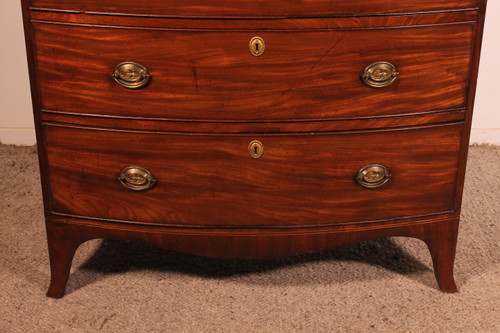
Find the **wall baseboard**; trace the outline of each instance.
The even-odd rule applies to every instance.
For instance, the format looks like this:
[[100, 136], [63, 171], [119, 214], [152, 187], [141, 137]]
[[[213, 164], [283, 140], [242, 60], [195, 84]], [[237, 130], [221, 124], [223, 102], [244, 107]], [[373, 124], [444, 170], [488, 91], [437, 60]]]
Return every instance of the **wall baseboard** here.
[[470, 144], [475, 144], [473, 143], [482, 144], [500, 145], [500, 129], [494, 128], [495, 129], [490, 129], [472, 128], [471, 133], [470, 140]]
[[[4, 144], [23, 145], [33, 145], [36, 143], [36, 139], [35, 132], [33, 128], [0, 128], [0, 142]], [[470, 144], [476, 143], [481, 144], [485, 144], [500, 145], [500, 129], [477, 129], [473, 128], [471, 132]]]
[[0, 143], [4, 144], [23, 145], [34, 145], [36, 142], [36, 137], [34, 128], [0, 128]]

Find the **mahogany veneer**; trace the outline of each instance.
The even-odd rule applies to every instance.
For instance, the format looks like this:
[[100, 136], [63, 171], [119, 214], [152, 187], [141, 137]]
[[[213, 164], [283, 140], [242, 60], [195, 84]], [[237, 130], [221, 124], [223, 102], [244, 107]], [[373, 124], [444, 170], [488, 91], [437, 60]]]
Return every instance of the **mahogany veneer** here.
[[374, 0], [359, 0], [355, 1], [337, 0], [303, 0], [299, 2], [291, 2], [287, 0], [255, 0], [249, 1], [215, 0], [210, 1], [194, 0], [151, 0], [138, 2], [134, 0], [74, 0], [70, 2], [63, 0], [32, 0], [31, 3], [34, 9], [47, 10], [75, 11], [80, 12], [143, 15], [178, 17], [241, 17], [245, 18], [276, 17], [284, 18], [289, 17], [319, 17], [345, 15], [355, 16], [372, 14], [377, 15], [392, 13], [399, 13], [437, 11], [447, 10], [452, 11], [475, 8], [479, 7], [480, 0], [404, 0], [400, 1]]
[[[65, 26], [37, 22], [34, 27], [37, 38], [37, 61], [43, 109], [81, 113], [200, 120], [233, 120], [250, 121], [305, 119], [325, 119], [368, 117], [415, 113], [465, 107], [474, 25], [470, 23], [439, 26], [368, 30], [332, 31], [181, 31], [99, 27]], [[115, 83], [108, 72], [124, 54], [138, 61], [149, 69], [154, 81], [145, 89], [127, 91]], [[360, 70], [377, 59], [384, 59], [393, 63], [403, 75], [396, 89], [369, 89], [359, 81]], [[256, 34], [266, 41], [265, 55], [258, 57], [249, 56], [248, 42]], [[124, 108], [123, 105], [133, 103], [135, 108]]]
[[[53, 207], [56, 212], [80, 216], [97, 217], [178, 226], [210, 226], [223, 227], [232, 225], [257, 227], [262, 226], [277, 227], [315, 225], [326, 225], [345, 222], [362, 222], [433, 214], [453, 211], [462, 124], [448, 124], [441, 126], [341, 133], [320, 133], [313, 135], [298, 133], [282, 135], [270, 134], [186, 134], [119, 131], [62, 127], [47, 123], [44, 127], [46, 141], [52, 143], [46, 147]], [[130, 163], [132, 157], [136, 165], [145, 165], [160, 182], [154, 189], [132, 194], [115, 179], [122, 168]], [[375, 160], [391, 169], [393, 179], [380, 190], [367, 190], [352, 180], [356, 172]], [[250, 159], [247, 152], [248, 143], [256, 138], [264, 144], [266, 154], [260, 159]]]
[[[211, 1], [37, 0], [22, 0], [44, 201], [51, 270], [50, 297], [62, 297], [74, 253], [80, 244], [93, 238], [114, 238], [140, 241], [168, 249], [206, 256], [229, 258], [271, 258], [327, 249], [369, 239], [394, 236], [418, 237], [428, 245], [439, 285], [444, 292], [458, 291], [452, 275], [486, 1], [417, 0], [389, 1], [310, 0], [297, 2], [279, 0]], [[141, 75], [150, 81], [138, 90], [123, 87]], [[134, 69], [113, 76], [114, 68], [125, 61]], [[262, 51], [264, 44], [249, 43], [256, 35], [265, 41], [264, 53], [255, 57], [251, 51]]]

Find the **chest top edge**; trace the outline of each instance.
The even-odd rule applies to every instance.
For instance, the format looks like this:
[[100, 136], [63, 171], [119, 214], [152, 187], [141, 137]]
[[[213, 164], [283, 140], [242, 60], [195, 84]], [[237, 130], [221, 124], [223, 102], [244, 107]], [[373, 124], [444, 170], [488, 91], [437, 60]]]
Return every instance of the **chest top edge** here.
[[244, 18], [256, 19], [339, 17], [353, 17], [377, 15], [393, 15], [431, 13], [451, 12], [467, 10], [477, 10], [485, 0], [402, 0], [398, 1], [376, 0], [360, 0], [356, 1], [340, 0], [307, 0], [290, 2], [286, 0], [264, 0], [242, 1], [218, 0], [207, 1], [201, 0], [168, 0], [152, 0], [139, 2], [132, 0], [75, 0], [70, 2], [62, 0], [22, 0], [27, 6], [34, 10], [42, 10], [96, 14], [105, 14], [131, 16], [163, 17], [178, 18], [209, 18], [216, 19], [227, 18], [231, 19]]

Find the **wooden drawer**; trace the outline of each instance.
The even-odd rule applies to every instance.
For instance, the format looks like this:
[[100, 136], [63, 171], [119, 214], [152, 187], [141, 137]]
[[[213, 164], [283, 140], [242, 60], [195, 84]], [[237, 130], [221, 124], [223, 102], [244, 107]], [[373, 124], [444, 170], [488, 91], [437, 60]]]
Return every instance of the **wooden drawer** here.
[[[35, 24], [42, 109], [71, 112], [120, 116], [177, 119], [254, 121], [352, 118], [405, 114], [465, 107], [467, 84], [469, 74], [473, 29], [473, 24], [458, 24], [442, 26], [342, 31], [260, 31], [256, 32], [228, 31], [183, 31], [151, 30]], [[136, 90], [125, 89], [114, 82], [111, 75], [115, 66], [124, 61], [139, 62], [148, 69], [152, 77], [149, 86]], [[399, 75], [395, 82], [384, 88], [370, 88], [360, 78], [366, 66], [377, 61], [387, 61], [396, 65]], [[264, 54], [258, 57], [252, 56], [249, 50], [249, 40], [256, 35], [262, 37], [266, 43]]]
[[300, 1], [278, 0], [263, 0], [245, 1], [223, 0], [204, 1], [196, 0], [150, 0], [146, 1], [126, 0], [75, 0], [71, 1], [57, 0], [31, 0], [31, 5], [36, 8], [58, 9], [88, 12], [99, 12], [137, 14], [148, 14], [174, 17], [178, 16], [191, 17], [306, 17], [315, 16], [358, 15], [452, 10], [478, 8], [478, 0], [451, 1], [447, 0], [402, 0], [398, 1], [376, 0], [360, 0], [356, 1], [340, 0], [304, 0]]
[[[332, 223], [370, 221], [425, 215], [452, 211], [454, 206], [460, 143], [463, 128], [461, 124], [388, 131], [291, 135], [186, 135], [171, 133], [148, 133], [61, 127], [52, 124], [44, 126], [50, 183], [52, 210], [61, 213], [109, 219], [173, 225], [238, 226], [275, 226], [324, 225]], [[154, 188], [144, 191], [130, 191], [117, 180], [120, 171], [127, 166], [139, 166], [148, 169], [158, 181]], [[361, 167], [375, 163], [382, 164], [390, 170], [392, 177], [381, 188], [368, 189], [359, 185], [354, 179]], [[259, 158], [251, 158], [247, 148], [252, 140], [261, 140], [265, 153]]]

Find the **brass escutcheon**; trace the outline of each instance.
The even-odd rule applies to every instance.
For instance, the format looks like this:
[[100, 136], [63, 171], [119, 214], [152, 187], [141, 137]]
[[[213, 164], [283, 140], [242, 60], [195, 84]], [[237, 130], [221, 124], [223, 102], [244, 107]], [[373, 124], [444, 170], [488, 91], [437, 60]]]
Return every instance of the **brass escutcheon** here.
[[390, 172], [388, 168], [380, 164], [370, 164], [360, 169], [356, 177], [355, 178], [358, 183], [362, 186], [366, 188], [377, 188], [385, 184], [391, 177]]
[[144, 168], [136, 166], [127, 166], [119, 173], [118, 179], [122, 185], [131, 190], [137, 191], [141, 191], [146, 190], [152, 188], [156, 184], [157, 180], [153, 176], [150, 171]]
[[265, 49], [265, 45], [264, 40], [260, 37], [256, 36], [252, 38], [249, 43], [249, 48], [252, 55], [257, 56], [258, 56], [262, 55]]
[[263, 145], [260, 141], [256, 140], [252, 140], [254, 141], [251, 141], [248, 147], [248, 151], [250, 156], [256, 159], [260, 158], [263, 154], [264, 150]]
[[363, 81], [369, 86], [375, 88], [380, 88], [385, 87], [389, 85], [395, 81], [399, 74], [399, 73], [394, 65], [388, 62], [384, 61], [379, 61], [371, 64], [367, 66], [364, 70], [362, 77]]
[[147, 69], [142, 65], [138, 63], [127, 61], [129, 62], [123, 62], [117, 65], [114, 70], [112, 76], [115, 81], [122, 86], [129, 89], [136, 89], [140, 88], [144, 86], [149, 82], [151, 77]]

